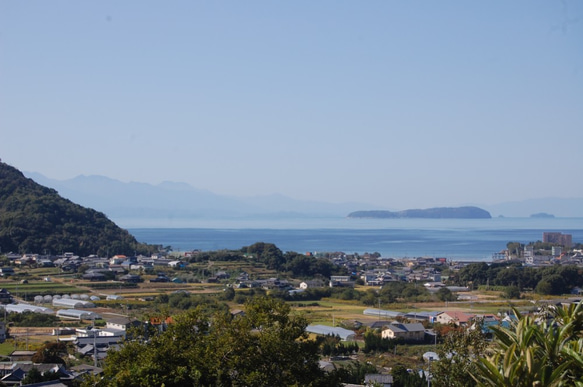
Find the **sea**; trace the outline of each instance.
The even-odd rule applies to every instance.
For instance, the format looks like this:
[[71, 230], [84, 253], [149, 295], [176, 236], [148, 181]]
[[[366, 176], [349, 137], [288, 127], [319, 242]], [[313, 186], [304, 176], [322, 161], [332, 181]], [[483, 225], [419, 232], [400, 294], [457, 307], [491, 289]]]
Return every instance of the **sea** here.
[[504, 250], [508, 242], [528, 243], [542, 240], [543, 232], [559, 232], [572, 235], [573, 243], [583, 243], [583, 218], [511, 218], [471, 219], [357, 219], [341, 217], [324, 217], [320, 218], [285, 218], [205, 219], [172, 219], [141, 221], [119, 219], [115, 222], [124, 227], [141, 242], [169, 246], [176, 252], [184, 252], [193, 250], [212, 251], [227, 249], [240, 249], [258, 242], [273, 243], [284, 252], [292, 251], [300, 253], [337, 252], [365, 254], [377, 252], [387, 258], [438, 257], [456, 261], [491, 261], [494, 253]]

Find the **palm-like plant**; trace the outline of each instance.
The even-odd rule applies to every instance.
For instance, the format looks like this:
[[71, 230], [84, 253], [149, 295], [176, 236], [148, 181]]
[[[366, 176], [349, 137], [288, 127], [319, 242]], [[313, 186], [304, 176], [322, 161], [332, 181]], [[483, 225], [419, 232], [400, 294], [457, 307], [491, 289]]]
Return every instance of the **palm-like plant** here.
[[472, 376], [479, 386], [526, 386], [530, 387], [535, 386], [583, 386], [580, 381], [583, 377], [583, 358], [582, 354], [583, 344], [581, 337], [583, 330], [583, 304], [579, 303], [566, 308], [555, 308], [537, 316], [523, 316], [515, 309], [517, 320], [510, 328], [492, 327], [495, 337], [495, 342], [489, 356], [479, 359], [477, 363], [477, 373]]

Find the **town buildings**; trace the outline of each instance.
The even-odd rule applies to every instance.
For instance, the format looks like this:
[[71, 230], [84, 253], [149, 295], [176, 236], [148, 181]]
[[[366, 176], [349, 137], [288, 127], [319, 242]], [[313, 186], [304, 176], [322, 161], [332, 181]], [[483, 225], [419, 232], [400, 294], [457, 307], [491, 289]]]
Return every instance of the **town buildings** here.
[[552, 243], [561, 245], [561, 246], [569, 248], [572, 247], [572, 234], [563, 234], [560, 232], [543, 232], [543, 243]]

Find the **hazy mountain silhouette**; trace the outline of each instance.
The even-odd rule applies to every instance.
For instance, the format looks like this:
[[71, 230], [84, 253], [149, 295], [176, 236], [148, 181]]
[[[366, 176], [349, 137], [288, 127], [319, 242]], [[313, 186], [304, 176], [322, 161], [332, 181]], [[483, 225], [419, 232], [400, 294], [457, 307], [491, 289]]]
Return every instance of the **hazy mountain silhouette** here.
[[27, 176], [39, 183], [58, 191], [60, 195], [88, 207], [94, 208], [105, 213], [111, 218], [204, 218], [208, 217], [225, 218], [256, 216], [272, 217], [292, 217], [345, 216], [350, 212], [363, 208], [369, 209], [379, 207], [361, 203], [344, 203], [338, 204], [309, 201], [300, 201], [278, 194], [248, 197], [234, 197], [215, 194], [209, 191], [195, 188], [185, 183], [165, 182], [156, 185], [132, 182], [127, 183], [102, 176], [79, 176], [66, 180], [54, 180], [37, 173], [25, 172]]
[[[23, 172], [38, 183], [56, 190], [63, 196], [77, 203], [103, 212], [113, 219], [169, 219], [263, 217], [309, 217], [332, 216], [344, 217], [353, 211], [382, 210], [398, 211], [403, 209], [386, 208], [364, 203], [332, 203], [297, 200], [278, 194], [248, 197], [241, 197], [220, 195], [179, 182], [164, 182], [156, 185], [134, 182], [128, 183], [97, 175], [87, 176], [83, 175], [67, 180], [54, 180], [34, 172]], [[544, 212], [559, 217], [583, 217], [583, 198], [544, 198], [502, 203], [493, 205], [473, 204], [490, 212], [493, 217], [501, 216], [512, 217], [528, 217], [533, 214]]]

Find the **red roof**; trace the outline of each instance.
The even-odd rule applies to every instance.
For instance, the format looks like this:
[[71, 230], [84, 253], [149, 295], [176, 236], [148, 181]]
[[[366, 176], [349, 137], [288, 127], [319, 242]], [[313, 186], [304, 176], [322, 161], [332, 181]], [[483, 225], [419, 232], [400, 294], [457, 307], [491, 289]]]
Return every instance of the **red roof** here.
[[451, 319], [460, 323], [467, 323], [471, 318], [475, 316], [474, 314], [467, 314], [463, 312], [459, 311], [448, 311], [441, 313], [450, 317]]

